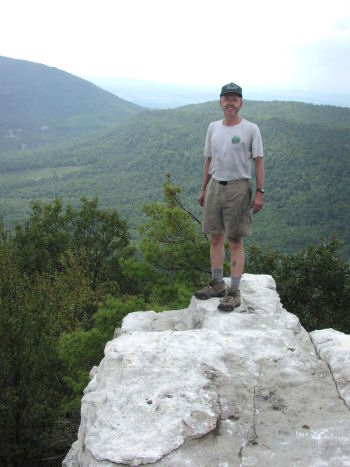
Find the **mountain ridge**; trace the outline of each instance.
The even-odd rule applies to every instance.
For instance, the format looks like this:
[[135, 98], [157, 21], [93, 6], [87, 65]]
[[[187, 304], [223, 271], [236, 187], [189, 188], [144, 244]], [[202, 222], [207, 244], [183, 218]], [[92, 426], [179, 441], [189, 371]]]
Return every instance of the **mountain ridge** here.
[[47, 143], [62, 141], [94, 131], [113, 124], [134, 113], [141, 111], [141, 107], [116, 96], [83, 79], [61, 70], [41, 64], [0, 56], [0, 106], [2, 110], [0, 117], [0, 149], [21, 149]]

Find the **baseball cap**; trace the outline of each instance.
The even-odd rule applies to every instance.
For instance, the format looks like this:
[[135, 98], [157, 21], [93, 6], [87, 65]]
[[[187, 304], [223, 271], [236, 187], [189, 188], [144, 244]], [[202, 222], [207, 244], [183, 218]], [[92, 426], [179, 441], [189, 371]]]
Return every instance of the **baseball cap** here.
[[221, 90], [220, 97], [226, 94], [233, 93], [239, 95], [241, 98], [242, 96], [242, 88], [236, 84], [232, 82], [231, 83], [224, 85]]

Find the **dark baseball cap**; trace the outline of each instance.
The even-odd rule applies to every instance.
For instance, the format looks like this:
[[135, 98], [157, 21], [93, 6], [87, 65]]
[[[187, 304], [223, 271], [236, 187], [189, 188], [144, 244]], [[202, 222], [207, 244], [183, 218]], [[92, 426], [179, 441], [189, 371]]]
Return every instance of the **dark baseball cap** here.
[[242, 88], [236, 84], [232, 82], [231, 83], [224, 85], [221, 90], [220, 97], [227, 94], [232, 93], [239, 95], [241, 98], [242, 96]]

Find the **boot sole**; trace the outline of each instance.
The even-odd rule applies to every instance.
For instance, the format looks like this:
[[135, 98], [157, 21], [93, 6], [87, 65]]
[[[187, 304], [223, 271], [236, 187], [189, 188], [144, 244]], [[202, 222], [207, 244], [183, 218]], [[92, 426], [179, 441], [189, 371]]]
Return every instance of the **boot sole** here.
[[197, 294], [195, 292], [194, 296], [198, 299], [202, 300], [206, 300], [212, 298], [221, 298], [225, 296], [226, 295], [226, 291], [224, 291], [219, 294], [210, 296], [209, 296]]
[[233, 310], [241, 305], [241, 303], [240, 303], [238, 304], [234, 307], [230, 305], [225, 305], [219, 304], [217, 308], [219, 309], [217, 310], [228, 312], [234, 311]]

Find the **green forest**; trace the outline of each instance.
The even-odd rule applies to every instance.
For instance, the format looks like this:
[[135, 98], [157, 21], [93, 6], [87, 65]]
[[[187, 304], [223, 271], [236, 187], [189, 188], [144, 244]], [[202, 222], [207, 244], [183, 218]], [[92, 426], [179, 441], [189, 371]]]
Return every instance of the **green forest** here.
[[[0, 159], [0, 208], [5, 224], [9, 227], [29, 214], [30, 202], [35, 199], [49, 201], [58, 196], [76, 207], [83, 195], [98, 197], [104, 208], [116, 208], [127, 221], [134, 239], [139, 239], [137, 227], [145, 220], [141, 204], [160, 200], [165, 173], [171, 172], [173, 182], [181, 187], [186, 206], [198, 216], [202, 214], [197, 202], [202, 177], [204, 138], [209, 121], [220, 118], [220, 110], [216, 101], [172, 110], [142, 111], [90, 137], [84, 136], [69, 142], [20, 151], [2, 151]], [[350, 143], [349, 139], [350, 109], [289, 102], [246, 101], [241, 112], [244, 117], [258, 123], [263, 137], [266, 169], [265, 204], [263, 213], [255, 217], [252, 240], [265, 248], [294, 252], [323, 237], [335, 233], [342, 242], [341, 251], [348, 259], [350, 255], [349, 228], [350, 206], [347, 200], [350, 196], [349, 177]]]
[[[116, 210], [101, 208], [97, 199], [82, 198], [77, 208], [57, 198], [50, 203], [34, 202], [27, 218], [9, 233], [2, 224], [0, 231], [0, 355], [2, 361], [0, 379], [0, 465], [11, 467], [59, 466], [76, 437], [80, 419], [80, 401], [92, 367], [100, 362], [106, 342], [111, 339], [126, 314], [133, 311], [174, 309], [187, 307], [195, 289], [207, 281], [210, 269], [208, 240], [203, 236], [199, 223], [182, 207], [181, 189], [171, 183], [169, 176], [163, 185], [162, 201], [144, 204], [145, 221], [140, 228], [140, 240], [137, 247], [133, 244], [127, 224]], [[350, 300], [350, 265], [339, 256], [339, 241], [333, 237], [308, 246], [305, 250], [293, 254], [281, 253], [252, 244], [247, 249], [246, 272], [272, 274], [277, 283], [277, 290], [285, 307], [297, 315], [307, 330], [332, 327], [349, 334], [350, 330], [349, 304]], [[225, 263], [226, 275], [230, 266]]]

